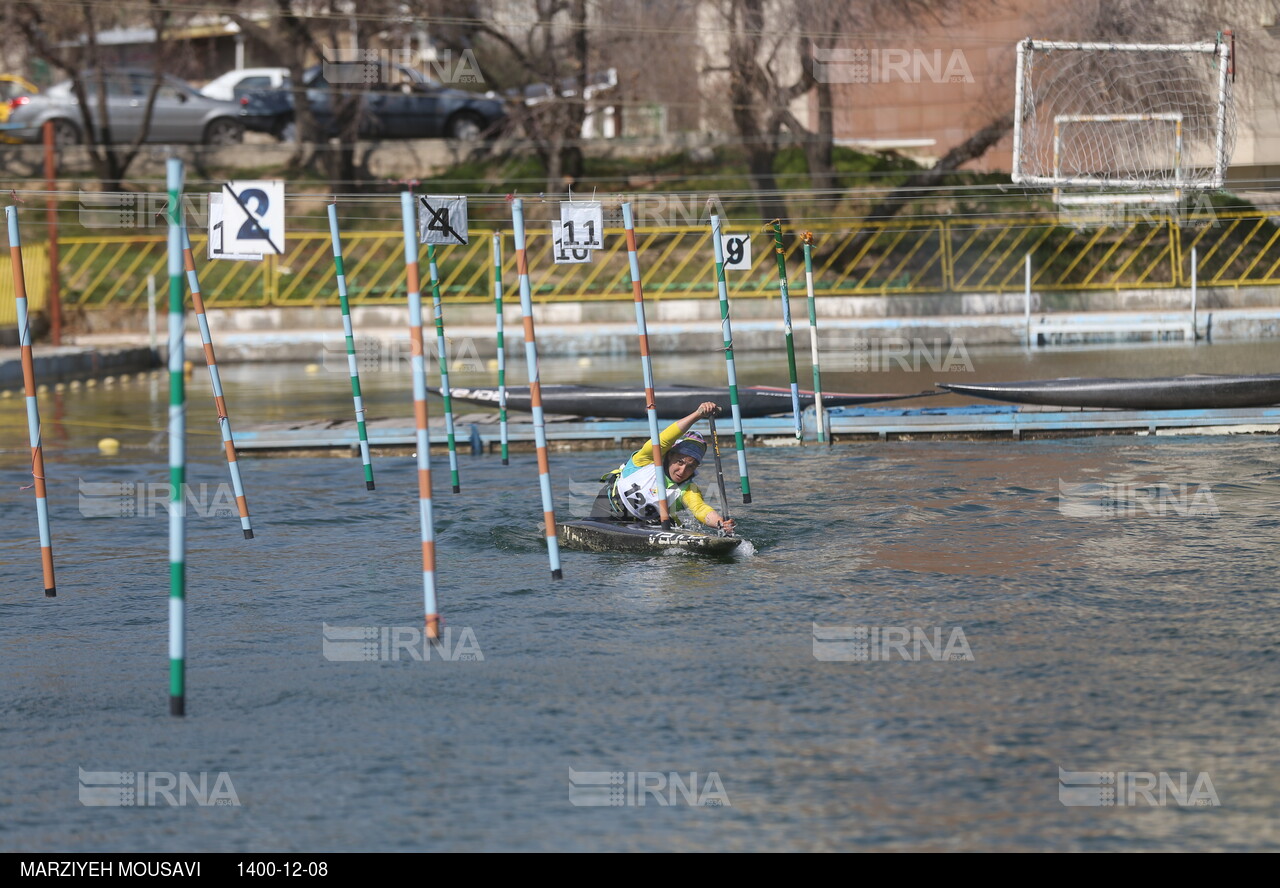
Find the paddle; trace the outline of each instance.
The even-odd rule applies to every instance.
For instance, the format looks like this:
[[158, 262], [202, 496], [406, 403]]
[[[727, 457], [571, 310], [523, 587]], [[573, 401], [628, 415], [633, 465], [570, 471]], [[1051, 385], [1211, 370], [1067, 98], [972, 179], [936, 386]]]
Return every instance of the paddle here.
[[[728, 520], [727, 496], [722, 468], [722, 464], [715, 423], [714, 415], [708, 417], [713, 446], [714, 459], [717, 477], [717, 481], [723, 509], [722, 520]], [[719, 528], [721, 536], [727, 536], [723, 528]]]

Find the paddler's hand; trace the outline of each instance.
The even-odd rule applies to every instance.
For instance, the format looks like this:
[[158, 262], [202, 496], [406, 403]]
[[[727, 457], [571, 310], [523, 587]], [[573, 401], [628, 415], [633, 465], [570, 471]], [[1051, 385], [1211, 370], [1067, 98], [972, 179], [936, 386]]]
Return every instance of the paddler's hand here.
[[730, 518], [722, 518], [717, 528], [727, 535], [734, 535], [736, 526], [734, 520]]
[[700, 417], [704, 418], [711, 417], [719, 413], [720, 408], [713, 402], [708, 401], [701, 404], [697, 412]]

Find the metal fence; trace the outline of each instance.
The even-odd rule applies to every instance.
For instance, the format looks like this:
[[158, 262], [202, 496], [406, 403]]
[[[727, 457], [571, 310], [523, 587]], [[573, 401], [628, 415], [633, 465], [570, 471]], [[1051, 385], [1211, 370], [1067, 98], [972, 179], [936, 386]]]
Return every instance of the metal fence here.
[[[1167, 217], [1071, 226], [1054, 217], [976, 218], [813, 226], [815, 292], [820, 295], [913, 295], [959, 292], [1009, 292], [1023, 289], [1024, 256], [1032, 254], [1033, 288], [1040, 292], [1189, 287], [1191, 247], [1196, 248], [1200, 286], [1280, 284], [1280, 226], [1260, 212], [1225, 212], [1193, 222]], [[214, 306], [311, 306], [337, 303], [329, 236], [319, 232], [290, 236], [286, 254], [256, 262], [198, 261], [204, 299]], [[67, 238], [61, 241], [62, 298], [67, 306], [89, 307], [146, 305], [148, 275], [162, 284], [167, 274], [164, 236]], [[716, 298], [716, 276], [708, 226], [670, 226], [637, 231], [647, 298]], [[539, 303], [632, 299], [624, 239], [615, 233], [590, 264], [558, 265], [553, 262], [551, 236], [546, 230], [528, 232], [529, 264], [534, 297]], [[344, 259], [349, 293], [356, 304], [390, 303], [402, 297], [405, 288], [401, 232], [357, 232], [344, 235]], [[469, 244], [437, 249], [443, 297], [456, 303], [491, 300], [489, 232], [473, 230]], [[772, 234], [727, 225], [726, 234], [751, 234], [753, 267], [726, 273], [734, 297], [770, 297], [778, 294]], [[785, 238], [792, 290], [804, 283], [799, 228]], [[514, 251], [508, 235], [503, 278], [511, 286], [516, 279]], [[197, 256], [205, 255], [204, 237], [192, 237]]]

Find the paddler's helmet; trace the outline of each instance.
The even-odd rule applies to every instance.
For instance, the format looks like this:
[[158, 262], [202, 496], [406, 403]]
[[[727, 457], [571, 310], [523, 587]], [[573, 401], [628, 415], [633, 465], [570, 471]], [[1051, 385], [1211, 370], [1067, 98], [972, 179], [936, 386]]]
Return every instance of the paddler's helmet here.
[[669, 452], [670, 456], [682, 455], [691, 456], [700, 463], [704, 457], [706, 449], [706, 442], [703, 436], [695, 431], [690, 431], [674, 443]]

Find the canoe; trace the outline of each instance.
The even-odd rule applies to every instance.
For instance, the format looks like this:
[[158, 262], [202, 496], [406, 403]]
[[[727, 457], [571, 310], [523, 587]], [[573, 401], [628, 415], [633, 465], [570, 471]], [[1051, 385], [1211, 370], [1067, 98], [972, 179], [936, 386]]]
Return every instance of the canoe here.
[[1139, 379], [1109, 378], [1078, 378], [969, 384], [939, 383], [940, 388], [956, 393], [994, 400], [1024, 404], [1089, 408], [1111, 408], [1145, 410], [1182, 410], [1248, 408], [1280, 404], [1280, 375], [1186, 375], [1188, 376]]
[[673, 548], [700, 554], [719, 555], [729, 554], [743, 539], [736, 536], [722, 536], [681, 528], [664, 530], [659, 526], [636, 521], [585, 518], [556, 522], [558, 541], [567, 548], [598, 552], [653, 552]]
[[[647, 417], [645, 393], [643, 387], [612, 387], [577, 385], [542, 385], [541, 390], [542, 407], [547, 413], [628, 419], [642, 419]], [[659, 419], [678, 419], [696, 410], [704, 401], [714, 401], [722, 407], [724, 417], [731, 415], [728, 387], [679, 386], [655, 387], [654, 394]], [[792, 408], [790, 388], [753, 386], [738, 388], [740, 412], [744, 419], [790, 413]], [[829, 393], [822, 392], [823, 407], [835, 407], [919, 397], [924, 394]], [[499, 393], [496, 387], [467, 388], [450, 386], [450, 397], [463, 402], [497, 406]], [[512, 386], [506, 388], [508, 409], [524, 412], [532, 411], [528, 386]], [[814, 403], [814, 392], [802, 390], [798, 396], [802, 410]]]

